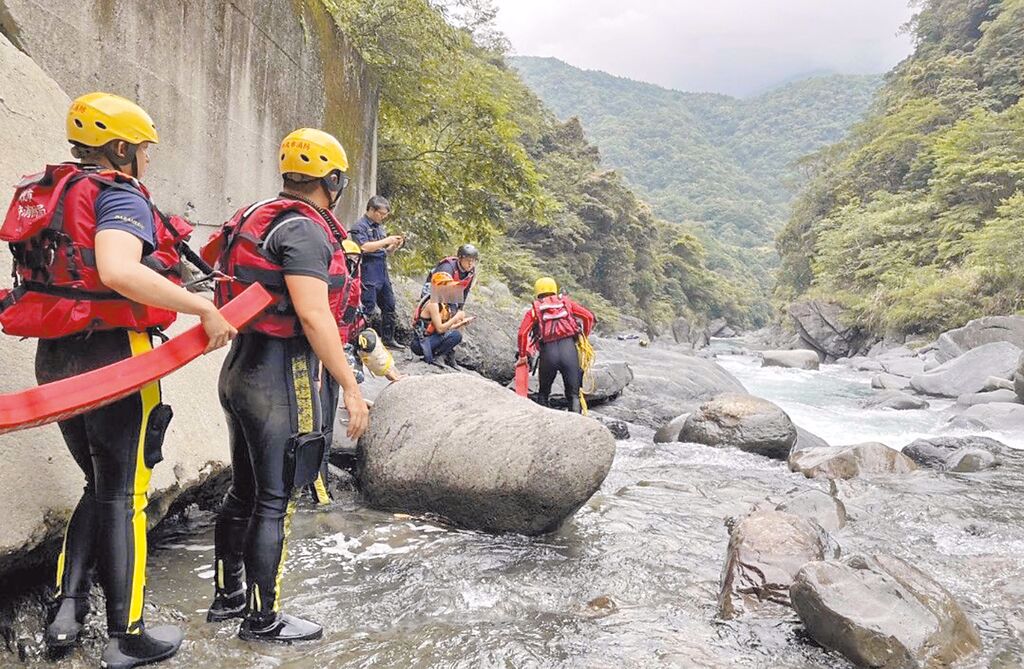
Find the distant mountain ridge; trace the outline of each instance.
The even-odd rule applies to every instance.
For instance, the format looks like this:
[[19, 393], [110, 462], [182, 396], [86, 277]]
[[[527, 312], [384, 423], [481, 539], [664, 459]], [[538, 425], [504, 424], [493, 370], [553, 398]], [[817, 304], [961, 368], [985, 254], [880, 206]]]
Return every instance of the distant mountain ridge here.
[[671, 221], [693, 221], [701, 224], [709, 241], [731, 247], [759, 250], [762, 261], [773, 265], [771, 243], [788, 214], [793, 198], [794, 162], [841, 139], [868, 111], [883, 77], [834, 75], [798, 79], [751, 98], [740, 99], [720, 94], [679, 92], [597, 71], [582, 70], [554, 58], [516, 57], [511, 61], [526, 82], [560, 118], [579, 116], [588, 134], [601, 150], [604, 165], [617, 169], [653, 206], [657, 215]]

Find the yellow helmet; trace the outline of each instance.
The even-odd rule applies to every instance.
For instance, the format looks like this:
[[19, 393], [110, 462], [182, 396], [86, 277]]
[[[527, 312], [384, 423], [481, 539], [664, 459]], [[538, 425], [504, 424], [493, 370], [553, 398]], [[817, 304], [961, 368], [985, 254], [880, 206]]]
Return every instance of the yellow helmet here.
[[66, 124], [68, 141], [91, 147], [100, 147], [113, 140], [122, 140], [135, 146], [144, 142], [158, 143], [158, 135], [152, 119], [141, 107], [126, 99], [116, 95], [100, 92], [94, 92], [82, 96], [73, 101], [67, 115]]
[[534, 288], [535, 298], [545, 294], [557, 294], [558, 290], [557, 284], [553, 278], [549, 277], [542, 277], [536, 281]]
[[351, 239], [345, 239], [342, 243], [342, 247], [346, 255], [361, 255], [362, 251], [360, 245]]
[[349, 164], [345, 150], [339, 141], [331, 135], [318, 129], [304, 128], [295, 131], [286, 136], [282, 142], [280, 152], [280, 174], [294, 173], [321, 178], [336, 170], [344, 173], [348, 170]]
[[450, 273], [444, 272], [435, 272], [430, 279], [433, 286], [446, 286], [451, 285], [457, 282]]

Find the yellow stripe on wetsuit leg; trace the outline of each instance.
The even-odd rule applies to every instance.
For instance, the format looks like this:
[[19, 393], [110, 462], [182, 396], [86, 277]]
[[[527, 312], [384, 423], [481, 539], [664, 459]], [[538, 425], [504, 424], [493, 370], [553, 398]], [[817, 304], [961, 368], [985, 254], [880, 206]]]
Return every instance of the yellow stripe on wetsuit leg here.
[[[135, 473], [132, 494], [133, 563], [132, 568], [127, 633], [141, 633], [138, 623], [142, 620], [145, 590], [147, 551], [147, 524], [146, 507], [148, 503], [148, 490], [152, 470], [146, 467], [144, 449], [148, 424], [151, 412], [161, 401], [159, 381], [143, 387], [140, 391], [142, 407], [142, 415], [138, 438]], [[129, 331], [128, 334], [132, 358], [152, 350], [150, 335], [143, 332]]]
[[[296, 399], [297, 419], [297, 433], [306, 434], [314, 431], [314, 416], [315, 412], [309, 364], [305, 355], [297, 355], [292, 357], [291, 368], [294, 394]], [[284, 566], [287, 556], [287, 543], [291, 528], [291, 523], [296, 507], [298, 492], [293, 490], [285, 513], [281, 554], [275, 578], [273, 611], [280, 611], [281, 591], [281, 584]]]

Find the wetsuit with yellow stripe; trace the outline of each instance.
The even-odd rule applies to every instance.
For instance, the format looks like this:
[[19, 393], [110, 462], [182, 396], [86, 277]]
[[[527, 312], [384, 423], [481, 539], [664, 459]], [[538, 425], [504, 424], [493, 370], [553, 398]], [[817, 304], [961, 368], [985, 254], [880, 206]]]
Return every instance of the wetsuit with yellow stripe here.
[[[113, 404], [59, 423], [70, 452], [86, 477], [85, 491], [71, 518], [57, 567], [57, 596], [85, 600], [90, 588], [89, 572], [95, 563], [106, 597], [107, 622], [110, 634], [138, 632], [141, 627], [145, 586], [148, 487], [153, 466], [162, 459], [159, 446], [169, 413], [162, 403], [159, 383], [150, 384], [137, 393]], [[123, 330], [115, 330], [40, 341], [36, 361], [38, 382], [43, 383], [75, 375], [151, 350], [150, 334]]]
[[[85, 476], [85, 490], [71, 517], [58, 561], [56, 589], [59, 607], [73, 607], [79, 624], [87, 611], [87, 599], [91, 585], [90, 573], [94, 566], [105, 593], [108, 630], [111, 637], [142, 634], [146, 576], [147, 493], [152, 467], [161, 460], [163, 435], [171, 416], [169, 407], [163, 405], [158, 381], [115, 403], [58, 423], [72, 456]], [[40, 384], [76, 375], [152, 350], [152, 341], [149, 333], [119, 329], [93, 331], [71, 336], [39, 340], [36, 358], [36, 377]], [[120, 193], [97, 203], [97, 230], [118, 229], [130, 232], [144, 241], [144, 253], [153, 252], [153, 221], [142, 198]]]
[[[280, 615], [282, 574], [287, 553], [286, 542], [291, 519], [301, 487], [314, 480], [314, 475], [296, 487], [296, 452], [311, 452], [298, 444], [319, 444], [313, 470], [319, 469], [324, 446], [323, 421], [318, 383], [320, 363], [304, 335], [282, 338], [245, 330], [235, 340], [222, 368], [219, 384], [220, 399], [227, 420], [233, 470], [232, 484], [218, 515], [215, 532], [215, 600], [207, 618], [212, 622], [245, 615], [240, 634], [245, 638], [278, 637], [275, 626], [295, 624], [295, 618]], [[262, 253], [282, 267], [282, 274], [315, 277], [327, 281], [333, 249], [321, 227], [305, 217], [286, 211], [263, 242]]]

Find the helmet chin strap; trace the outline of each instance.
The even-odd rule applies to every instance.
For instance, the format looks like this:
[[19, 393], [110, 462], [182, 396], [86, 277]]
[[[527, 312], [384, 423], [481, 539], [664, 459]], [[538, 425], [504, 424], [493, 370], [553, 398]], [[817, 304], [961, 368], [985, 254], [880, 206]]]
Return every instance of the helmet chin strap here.
[[131, 176], [137, 178], [139, 174], [138, 158], [137, 153], [138, 146], [126, 142], [126, 155], [122, 157], [113, 148], [115, 142], [111, 142], [103, 147], [103, 153], [110, 163], [119, 169], [130, 164], [132, 169]]

